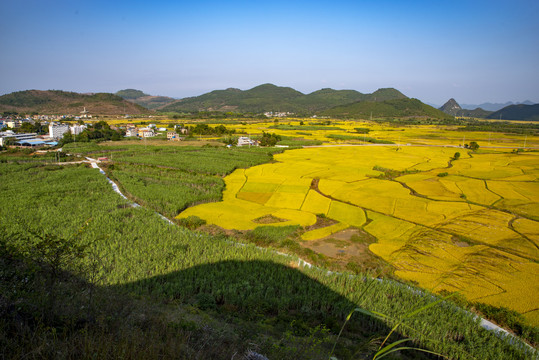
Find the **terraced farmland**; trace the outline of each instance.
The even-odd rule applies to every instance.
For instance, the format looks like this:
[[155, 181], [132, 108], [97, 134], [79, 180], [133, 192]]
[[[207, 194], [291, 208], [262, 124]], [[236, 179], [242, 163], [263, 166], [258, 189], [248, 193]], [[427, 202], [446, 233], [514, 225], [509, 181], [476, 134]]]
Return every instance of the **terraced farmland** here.
[[336, 222], [304, 232], [299, 242], [307, 242], [326, 238], [348, 228], [358, 228], [375, 237], [377, 241], [369, 245], [369, 250], [393, 266], [396, 275], [433, 291], [458, 291], [470, 300], [513, 309], [525, 315], [530, 323], [539, 325], [539, 312], [535, 299], [539, 298], [539, 210], [539, 154], [534, 152], [519, 153], [491, 152], [463, 153], [459, 160], [452, 160], [455, 148], [406, 146], [402, 147], [347, 147], [294, 149], [275, 156], [276, 162], [235, 171], [225, 179], [226, 187], [222, 202], [199, 205], [180, 213], [179, 218], [195, 215], [225, 229], [251, 230], [261, 225], [255, 220], [265, 217], [276, 219], [270, 226], [299, 225], [303, 227], [313, 226], [322, 215]]

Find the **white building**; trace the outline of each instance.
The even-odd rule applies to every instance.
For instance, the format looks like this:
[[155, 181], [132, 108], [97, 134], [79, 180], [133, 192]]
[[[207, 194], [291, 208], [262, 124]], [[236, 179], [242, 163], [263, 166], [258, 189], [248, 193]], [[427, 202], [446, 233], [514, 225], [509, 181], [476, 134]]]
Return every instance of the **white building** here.
[[151, 128], [142, 128], [138, 129], [138, 136], [144, 138], [148, 137], [152, 137], [155, 136], [155, 133], [153, 129]]
[[138, 136], [138, 129], [136, 128], [128, 128], [126, 131], [126, 137], [134, 137]]
[[241, 136], [243, 137], [239, 137], [238, 140], [237, 146], [251, 145], [256, 146], [257, 144], [257, 142], [253, 140], [252, 141], [249, 137]]
[[63, 134], [69, 131], [70, 131], [69, 125], [65, 124], [56, 124], [53, 123], [49, 124], [49, 136], [54, 139], [58, 139], [62, 138]]
[[78, 135], [82, 133], [87, 127], [86, 125], [80, 125], [76, 124], [71, 126], [70, 127], [71, 134], [76, 135]]
[[23, 123], [19, 120], [8, 120], [6, 123], [7, 127], [12, 128], [19, 128], [22, 124]]

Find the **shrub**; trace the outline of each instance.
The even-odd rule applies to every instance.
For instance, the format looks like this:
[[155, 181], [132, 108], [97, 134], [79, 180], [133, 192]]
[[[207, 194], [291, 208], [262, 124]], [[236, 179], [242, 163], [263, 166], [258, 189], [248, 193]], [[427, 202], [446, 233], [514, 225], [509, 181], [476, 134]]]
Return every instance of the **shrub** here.
[[193, 215], [186, 218], [176, 219], [177, 224], [181, 226], [185, 227], [191, 230], [197, 229], [199, 227], [206, 224], [206, 221], [196, 216]]

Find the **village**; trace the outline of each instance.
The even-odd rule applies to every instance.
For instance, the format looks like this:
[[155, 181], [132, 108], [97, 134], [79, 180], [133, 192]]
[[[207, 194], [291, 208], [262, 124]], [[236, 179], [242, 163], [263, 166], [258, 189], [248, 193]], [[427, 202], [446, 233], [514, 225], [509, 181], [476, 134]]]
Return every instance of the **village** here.
[[[36, 115], [24, 117], [10, 115], [0, 118], [0, 147], [40, 148], [45, 147], [54, 147], [60, 145], [66, 133], [72, 135], [68, 138], [76, 140], [86, 130], [95, 126], [95, 121], [90, 122], [92, 116], [84, 106], [79, 116], [67, 115]], [[169, 128], [160, 127], [156, 124], [150, 123], [142, 127], [131, 124], [106, 126], [119, 134], [124, 138], [146, 139], [161, 136], [169, 141], [182, 141], [192, 135], [189, 128], [178, 124], [169, 126]], [[247, 136], [240, 136], [230, 145], [241, 146], [258, 146], [259, 142]], [[125, 119], [131, 118], [126, 114]], [[121, 140], [120, 137], [113, 140]], [[145, 124], [141, 121], [140, 125]]]

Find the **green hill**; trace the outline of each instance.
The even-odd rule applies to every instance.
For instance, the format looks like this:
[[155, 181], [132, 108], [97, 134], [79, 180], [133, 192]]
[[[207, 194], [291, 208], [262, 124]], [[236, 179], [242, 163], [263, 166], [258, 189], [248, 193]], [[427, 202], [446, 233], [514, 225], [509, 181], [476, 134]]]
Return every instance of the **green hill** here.
[[23, 114], [28, 114], [34, 112], [40, 114], [52, 114], [79, 115], [84, 108], [92, 115], [106, 115], [139, 114], [149, 113], [152, 112], [141, 106], [125, 100], [119, 96], [109, 93], [82, 94], [73, 92], [68, 92], [57, 90], [26, 90], [12, 93], [0, 96], [0, 112], [8, 111]]
[[304, 110], [314, 112], [330, 108], [336, 106], [361, 100], [365, 97], [365, 95], [354, 90], [337, 90], [325, 88], [300, 97], [296, 99], [296, 103], [304, 108]]
[[354, 90], [344, 90], [322, 89], [308, 94], [304, 94], [289, 87], [281, 87], [271, 84], [264, 84], [245, 91], [237, 89], [218, 90], [195, 97], [181, 99], [159, 109], [165, 111], [189, 112], [202, 111], [228, 111], [261, 113], [269, 111], [290, 112], [304, 114], [311, 114], [337, 106], [363, 100], [371, 100], [380, 101], [407, 97], [395, 89], [380, 89], [372, 94], [363, 94]]
[[440, 119], [448, 119], [453, 117], [415, 99], [404, 98], [406, 99], [399, 99], [387, 100], [379, 102], [369, 101], [361, 101], [346, 105], [338, 106], [328, 110], [321, 112], [321, 115], [336, 117], [347, 117], [368, 118], [373, 117], [377, 118], [384, 117], [426, 117]]
[[119, 96], [127, 100], [140, 98], [141, 97], [150, 96], [139, 90], [133, 89], [127, 89], [123, 90], [117, 91], [115, 95]]
[[400, 99], [407, 99], [407, 96], [406, 96], [399, 91], [393, 88], [382, 88], [377, 90], [371, 94], [366, 94], [364, 99], [362, 100], [369, 101], [377, 101], [377, 102], [389, 100]]
[[303, 94], [289, 87], [280, 87], [270, 84], [263, 84], [249, 90], [243, 91], [238, 89], [232, 88], [224, 90], [217, 90], [195, 97], [191, 97], [178, 100], [160, 109], [164, 111], [192, 112], [199, 111], [226, 111], [249, 112], [280, 111], [295, 111], [299, 108], [293, 103], [293, 99], [303, 95]]
[[116, 94], [117, 95], [129, 101], [133, 102], [142, 106], [149, 109], [157, 109], [175, 101], [175, 99], [170, 97], [162, 96], [154, 96], [146, 94], [140, 90], [132, 89], [119, 90]]
[[471, 117], [476, 118], [487, 118], [493, 113], [490, 111], [488, 111], [481, 108], [477, 108], [473, 110], [461, 109], [457, 114], [457, 116]]
[[518, 105], [512, 105], [505, 107], [502, 109], [490, 114], [488, 117], [490, 119], [515, 120], [530, 121], [539, 121], [539, 104], [529, 105], [520, 104]]

